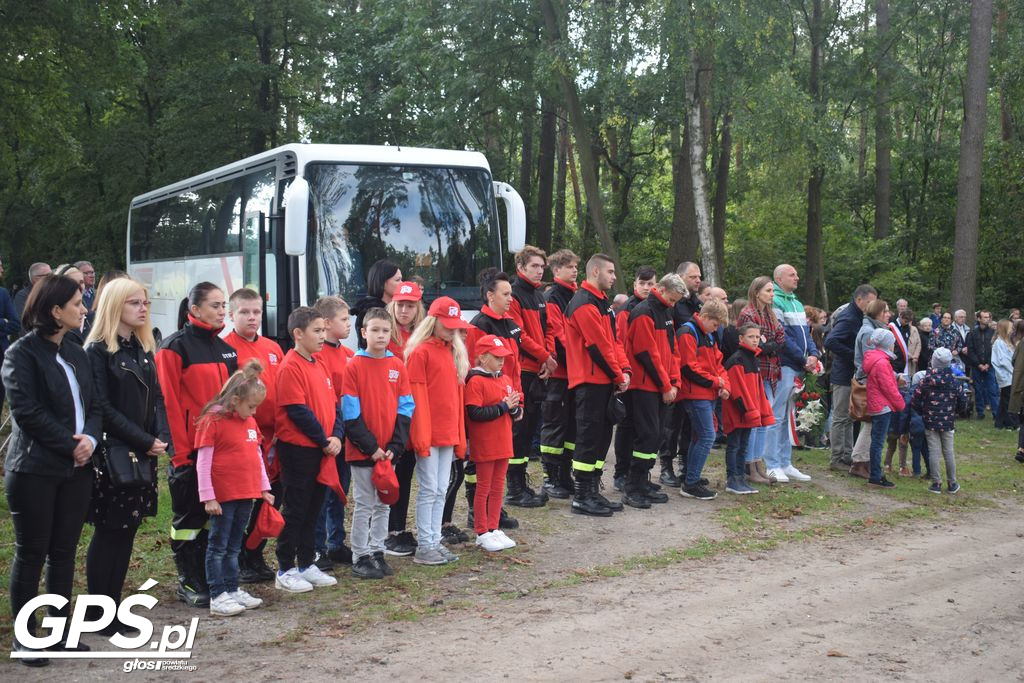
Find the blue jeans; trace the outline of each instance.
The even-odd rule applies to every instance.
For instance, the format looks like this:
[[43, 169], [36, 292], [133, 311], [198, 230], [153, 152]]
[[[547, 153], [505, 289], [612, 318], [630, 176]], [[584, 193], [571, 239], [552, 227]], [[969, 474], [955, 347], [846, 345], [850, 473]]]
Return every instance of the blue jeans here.
[[218, 516], [210, 516], [210, 525], [205, 563], [211, 599], [225, 592], [232, 593], [239, 589], [239, 577], [238, 556], [242, 546], [245, 528], [253, 505], [253, 499], [242, 499], [219, 503], [223, 513]]
[[749, 447], [752, 428], [738, 428], [730, 432], [727, 437], [726, 454], [726, 463], [727, 477], [732, 478], [745, 475], [744, 461]]
[[775, 424], [766, 428], [764, 452], [764, 460], [768, 469], [783, 469], [791, 465], [792, 448], [789, 435], [789, 411], [792, 405], [792, 396], [795, 380], [801, 373], [788, 367], [783, 366], [781, 370], [781, 376], [771, 401]]
[[714, 401], [708, 400], [687, 400], [683, 401], [684, 408], [690, 419], [691, 429], [691, 442], [687, 457], [687, 468], [685, 482], [685, 486], [695, 486], [701, 478], [702, 471], [715, 440], [716, 435], [714, 423]]
[[916, 477], [921, 474], [921, 465], [922, 459], [930, 475], [930, 467], [926, 440], [924, 434], [911, 434], [910, 436], [910, 444], [912, 452], [912, 461], [913, 473]]
[[984, 410], [986, 405], [990, 406], [991, 412], [994, 418], [999, 413], [999, 391], [994, 372], [991, 368], [986, 371], [981, 371], [976, 368], [972, 372], [972, 377], [975, 394], [975, 399], [977, 414], [979, 419], [984, 418]]
[[[764, 459], [765, 446], [770, 427], [758, 427], [752, 429], [749, 439], [744, 462], [748, 463]], [[772, 389], [770, 380], [763, 383], [765, 394], [770, 405], [774, 399], [774, 393]]]
[[869, 476], [871, 481], [878, 481], [882, 479], [882, 452], [885, 446], [890, 422], [893, 415], [892, 411], [886, 413], [872, 416], [871, 427], [871, 441], [869, 453], [870, 459], [870, 465]]
[[[344, 545], [346, 534], [344, 527], [344, 521], [345, 509], [336, 493], [328, 488], [314, 531], [314, 546], [316, 551], [322, 555]], [[350, 489], [351, 471], [349, 464], [344, 459], [344, 452], [338, 456], [338, 466], [340, 483], [347, 495]]]

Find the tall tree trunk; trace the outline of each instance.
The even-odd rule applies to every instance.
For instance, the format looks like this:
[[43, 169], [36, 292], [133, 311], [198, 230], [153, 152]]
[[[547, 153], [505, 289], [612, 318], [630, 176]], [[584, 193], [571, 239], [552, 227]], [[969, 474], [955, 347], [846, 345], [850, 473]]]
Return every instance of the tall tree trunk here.
[[728, 183], [730, 168], [730, 159], [732, 146], [731, 123], [732, 115], [727, 111], [722, 118], [721, 134], [716, 173], [715, 193], [713, 208], [713, 228], [717, 265], [719, 273], [724, 275], [724, 243], [726, 224], [726, 210], [728, 198]]
[[[533, 181], [534, 159], [533, 149], [534, 145], [534, 126], [535, 114], [532, 94], [529, 94], [529, 103], [523, 112], [522, 123], [522, 148], [518, 190], [523, 199], [526, 208], [527, 220], [527, 243], [534, 243], [536, 239], [536, 215], [533, 209], [533, 194], [532, 189]], [[525, 85], [527, 93], [532, 93], [532, 78]]]
[[690, 144], [688, 130], [684, 125], [681, 141], [679, 125], [672, 127], [670, 144], [672, 159], [673, 202], [673, 217], [668, 251], [666, 255], [665, 271], [673, 272], [682, 261], [697, 261], [698, 244], [696, 222], [693, 200], [692, 177], [689, 170], [688, 153]]
[[[869, 115], [868, 108], [864, 106], [859, 117], [858, 154], [858, 180], [863, 181], [866, 176], [867, 146], [868, 135]], [[870, 13], [865, 2], [862, 27], [864, 36], [866, 41], [869, 33], [869, 21]]]
[[[997, 63], [1005, 63], [1007, 56], [1007, 38], [1008, 0], [999, 0], [996, 13], [996, 48], [997, 54], [996, 59]], [[1015, 127], [1007, 96], [1007, 77], [1004, 75], [1000, 84], [998, 93], [1000, 109], [1001, 138], [1004, 143], [1013, 140]]]
[[579, 180], [573, 147], [573, 141], [570, 127], [567, 122], [566, 129], [566, 142], [567, 162], [571, 179], [576, 217], [577, 229], [581, 239], [581, 243], [585, 241], [586, 229], [586, 222], [584, 214], [584, 204], [581, 193]]
[[556, 114], [553, 102], [550, 97], [543, 97], [541, 107], [541, 125], [538, 154], [538, 189], [536, 219], [536, 244], [546, 251], [550, 251], [552, 244], [552, 209], [556, 138]]
[[964, 120], [961, 131], [952, 278], [952, 308], [973, 311], [975, 306], [982, 156], [983, 156], [989, 59], [991, 47], [992, 0], [972, 0], [964, 101]]
[[[811, 168], [807, 188], [806, 260], [803, 279], [801, 283], [803, 289], [802, 294], [806, 303], [813, 303], [819, 300], [817, 296], [823, 265], [823, 247], [821, 205], [821, 196], [825, 170], [819, 158], [820, 151], [812, 141], [810, 148]], [[814, 107], [814, 117], [815, 125], [820, 125], [824, 117], [824, 99], [821, 81], [821, 69], [824, 39], [823, 14], [823, 0], [813, 0], [811, 23], [808, 27], [811, 39], [810, 63], [808, 87]]]
[[890, 41], [890, 17], [888, 0], [876, 0], [876, 29], [878, 41], [877, 53], [875, 141], [876, 166], [875, 171], [875, 209], [874, 234], [876, 239], [883, 239], [889, 235], [891, 228], [890, 210], [891, 196], [891, 126], [889, 106], [892, 64], [894, 46]]
[[[611, 235], [606, 222], [600, 193], [597, 160], [590, 142], [593, 138], [590, 128], [586, 120], [576, 87], [575, 74], [570, 74], [564, 67], [559, 70], [558, 75], [571, 125], [575, 134], [588, 210], [594, 227], [598, 234], [602, 249], [618, 266], [619, 262], [618, 248]], [[558, 0], [542, 0], [541, 4], [549, 42], [557, 49], [561, 47], [562, 40], [558, 18], [561, 14], [561, 10], [556, 12], [555, 4]], [[616, 287], [618, 291], [623, 291], [624, 278], [618, 278]]]
[[713, 285], [719, 285], [721, 281], [718, 266], [707, 192], [704, 139], [700, 94], [697, 90], [697, 80], [700, 67], [695, 55], [687, 82], [687, 92], [689, 103], [687, 115], [690, 128], [689, 143], [689, 168], [692, 178], [693, 194], [698, 238], [702, 252], [703, 278]]
[[558, 139], [557, 164], [552, 242], [559, 249], [564, 247], [566, 242], [565, 235], [565, 224], [566, 206], [568, 141], [567, 124], [563, 117], [557, 116], [557, 133]]

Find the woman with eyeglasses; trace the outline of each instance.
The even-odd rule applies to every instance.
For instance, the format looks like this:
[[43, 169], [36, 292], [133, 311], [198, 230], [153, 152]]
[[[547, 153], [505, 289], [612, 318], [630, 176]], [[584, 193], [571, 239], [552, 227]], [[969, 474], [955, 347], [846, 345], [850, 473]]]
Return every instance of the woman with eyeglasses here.
[[[106, 468], [99, 464], [93, 484], [92, 502], [88, 518], [95, 530], [88, 549], [86, 569], [88, 592], [93, 595], [106, 595], [119, 605], [137, 530], [146, 517], [156, 516], [158, 495], [156, 485], [157, 457], [165, 454], [170, 437], [154, 359], [155, 345], [149, 311], [150, 304], [146, 288], [138, 281], [126, 277], [106, 282], [96, 302], [94, 323], [86, 344], [98, 397], [103, 410], [104, 452], [127, 446], [152, 473], [152, 485], [117, 487]], [[119, 633], [129, 635], [131, 630], [116, 619], [100, 633], [109, 636]]]
[[179, 330], [165, 339], [155, 357], [160, 385], [163, 393], [171, 439], [172, 455], [168, 470], [168, 480], [173, 514], [171, 536], [171, 546], [178, 573], [177, 597], [192, 607], [209, 607], [209, 597], [205, 568], [208, 514], [199, 499], [195, 448], [196, 421], [205, 405], [219, 393], [224, 383], [238, 369], [237, 352], [220, 337], [226, 313], [225, 293], [211, 282], [201, 282], [191, 289], [179, 312]]

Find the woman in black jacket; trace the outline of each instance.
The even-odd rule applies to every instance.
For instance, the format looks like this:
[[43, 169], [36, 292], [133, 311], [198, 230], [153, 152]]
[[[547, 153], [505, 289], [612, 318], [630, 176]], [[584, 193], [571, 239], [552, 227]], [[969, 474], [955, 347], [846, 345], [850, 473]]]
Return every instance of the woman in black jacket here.
[[[96, 316], [86, 344], [86, 350], [91, 363], [97, 398], [103, 411], [104, 449], [127, 446], [152, 474], [152, 484], [147, 486], [119, 488], [114, 485], [102, 459], [98, 459], [91, 506], [88, 517], [95, 529], [88, 551], [86, 570], [89, 594], [107, 596], [119, 605], [137, 530], [145, 517], [156, 516], [158, 497], [156, 483], [157, 458], [165, 454], [170, 437], [154, 359], [155, 344], [149, 313], [148, 292], [141, 283], [125, 277], [107, 282], [100, 292], [95, 309]], [[128, 629], [116, 620], [100, 633], [108, 636]]]
[[355, 326], [359, 348], [365, 348], [366, 344], [362, 334], [363, 318], [368, 310], [375, 307], [385, 308], [397, 291], [402, 282], [402, 273], [397, 264], [387, 260], [379, 260], [372, 265], [367, 274], [367, 295], [359, 300], [352, 310], [356, 317]]
[[[13, 426], [6, 461], [5, 487], [15, 533], [15, 550], [10, 579], [10, 598], [13, 618], [37, 593], [43, 565], [47, 563], [46, 592], [71, 598], [76, 550], [91, 498], [93, 471], [92, 454], [102, 434], [102, 412], [95, 395], [89, 359], [80, 345], [65, 342], [65, 333], [80, 329], [86, 312], [79, 283], [68, 277], [52, 275], [38, 282], [28, 297], [21, 322], [27, 333], [8, 349], [2, 367], [2, 377], [10, 404]], [[22, 658], [23, 665], [42, 666], [49, 662], [43, 658]], [[70, 617], [70, 602], [63, 609], [50, 611], [54, 616]], [[28, 621], [29, 633], [35, 634], [36, 621], [33, 615]], [[15, 640], [14, 650], [32, 650]], [[74, 649], [89, 650], [82, 643]], [[63, 641], [53, 648], [65, 649]]]

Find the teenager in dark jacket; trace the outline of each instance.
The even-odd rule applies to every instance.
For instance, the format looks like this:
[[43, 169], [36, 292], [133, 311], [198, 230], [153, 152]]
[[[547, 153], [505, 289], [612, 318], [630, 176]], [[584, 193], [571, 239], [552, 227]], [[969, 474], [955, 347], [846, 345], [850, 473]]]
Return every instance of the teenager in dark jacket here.
[[680, 380], [672, 313], [673, 307], [686, 291], [682, 279], [676, 274], [672, 273], [665, 276], [634, 309], [630, 317], [624, 340], [627, 360], [633, 371], [629, 389], [626, 393], [627, 422], [632, 426], [629, 443], [630, 465], [624, 476], [628, 476], [624, 489], [623, 503], [638, 508], [649, 508], [651, 504], [667, 502], [668, 496], [656, 489], [649, 481], [649, 473], [656, 460], [663, 423], [677, 396]]
[[571, 509], [576, 514], [607, 516], [622, 509], [622, 503], [613, 503], [599, 493], [599, 484], [612, 434], [612, 425], [607, 416], [609, 404], [615, 392], [622, 392], [628, 389], [630, 368], [616, 337], [614, 321], [607, 293], [615, 285], [615, 263], [605, 254], [594, 254], [587, 263], [586, 279], [566, 308], [566, 348], [569, 388], [575, 391], [577, 445], [574, 455], [575, 492]]
[[[36, 597], [44, 563], [47, 567], [45, 592], [71, 599], [76, 551], [91, 497], [93, 476], [92, 456], [102, 434], [102, 406], [96, 398], [89, 359], [81, 346], [65, 341], [66, 332], [79, 329], [86, 313], [78, 283], [67, 277], [50, 275], [36, 283], [27, 300], [21, 322], [26, 333], [7, 350], [1, 373], [10, 404], [12, 428], [5, 464], [5, 490], [13, 524], [15, 542], [10, 579], [12, 622], [27, 602]], [[51, 609], [50, 616], [70, 619], [70, 602], [62, 609]], [[38, 656], [20, 660], [26, 666], [43, 666], [49, 661]], [[26, 625], [29, 633], [35, 636], [37, 619], [31, 614]], [[31, 649], [15, 640], [13, 649], [20, 652]], [[82, 643], [75, 650], [89, 650]], [[67, 649], [61, 642], [54, 649]]]
[[178, 331], [166, 338], [155, 357], [160, 385], [163, 392], [171, 437], [172, 455], [167, 471], [173, 515], [172, 521], [171, 546], [178, 572], [177, 594], [180, 600], [193, 607], [209, 607], [209, 595], [205, 577], [206, 525], [208, 518], [204, 504], [199, 501], [194, 445], [197, 420], [204, 406], [219, 393], [224, 383], [237, 369], [237, 352], [218, 336], [224, 325], [226, 306], [224, 291], [212, 283], [204, 282], [194, 286], [182, 304], [185, 323]]

